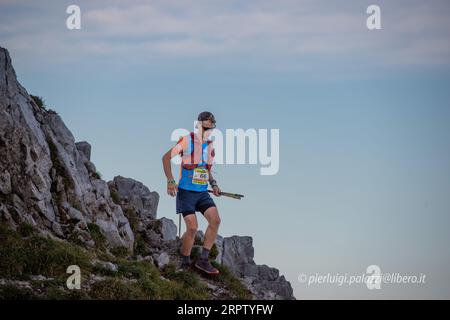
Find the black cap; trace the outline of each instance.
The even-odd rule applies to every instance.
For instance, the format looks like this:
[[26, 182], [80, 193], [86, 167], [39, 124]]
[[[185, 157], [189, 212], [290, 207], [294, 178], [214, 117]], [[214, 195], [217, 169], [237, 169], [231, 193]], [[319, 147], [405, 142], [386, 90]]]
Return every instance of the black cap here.
[[198, 121], [202, 121], [211, 120], [214, 124], [216, 121], [214, 115], [210, 112], [206, 111], [202, 112], [198, 115]]

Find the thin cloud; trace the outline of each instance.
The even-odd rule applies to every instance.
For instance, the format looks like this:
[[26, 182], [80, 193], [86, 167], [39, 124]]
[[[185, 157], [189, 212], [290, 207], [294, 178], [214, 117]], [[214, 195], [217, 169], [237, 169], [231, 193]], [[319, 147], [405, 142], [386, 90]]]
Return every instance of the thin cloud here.
[[61, 19], [54, 19], [55, 7], [49, 7], [48, 15], [43, 14], [46, 6], [51, 6], [50, 2], [43, 2], [38, 14], [11, 9], [16, 2], [8, 1], [1, 4], [12, 13], [0, 13], [0, 28], [4, 42], [25, 57], [31, 55], [31, 48], [35, 49], [34, 53], [54, 61], [51, 56], [56, 56], [61, 60], [74, 61], [92, 56], [101, 56], [112, 59], [125, 53], [131, 54], [136, 62], [145, 57], [163, 58], [196, 58], [220, 56], [232, 60], [239, 60], [239, 55], [247, 56], [254, 55], [262, 57], [276, 64], [295, 64], [306, 56], [311, 64], [315, 57], [319, 65], [321, 59], [332, 59], [340, 55], [364, 59], [389, 66], [415, 64], [423, 65], [450, 64], [450, 22], [448, 16], [450, 6], [444, 1], [431, 1], [426, 3], [415, 1], [393, 4], [389, 2], [381, 2], [383, 30], [369, 32], [365, 26], [367, 5], [360, 1], [346, 2], [346, 6], [333, 6], [327, 1], [241, 1], [149, 1], [99, 1], [93, 2], [79, 1], [82, 12], [82, 31], [68, 31], [64, 25], [65, 11], [61, 11]]

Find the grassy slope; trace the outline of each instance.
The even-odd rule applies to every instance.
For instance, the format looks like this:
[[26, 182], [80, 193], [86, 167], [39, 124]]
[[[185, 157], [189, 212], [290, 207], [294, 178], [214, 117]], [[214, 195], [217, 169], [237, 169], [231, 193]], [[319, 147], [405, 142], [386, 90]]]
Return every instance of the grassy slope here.
[[[176, 266], [170, 263], [162, 272], [151, 263], [123, 258], [106, 253], [102, 244], [97, 250], [87, 250], [73, 243], [54, 240], [38, 234], [29, 225], [22, 225], [16, 232], [0, 224], [0, 279], [17, 280], [13, 282], [9, 281], [0, 286], [0, 299], [213, 299], [205, 283], [210, 283], [227, 290], [232, 298], [247, 299], [252, 298], [248, 292], [242, 285], [225, 267], [216, 265], [221, 270], [221, 275], [213, 279], [204, 279], [197, 274], [192, 272], [176, 271]], [[69, 274], [65, 274], [68, 265], [79, 265], [82, 275], [82, 290], [68, 290], [65, 284]], [[112, 262], [118, 266], [118, 271], [114, 272], [105, 268], [98, 264], [91, 264], [94, 259]], [[31, 275], [44, 275], [48, 280], [38, 281], [30, 279]], [[16, 286], [17, 281], [26, 281], [30, 286]], [[101, 241], [101, 233], [95, 236]], [[92, 230], [94, 234], [99, 230]]]

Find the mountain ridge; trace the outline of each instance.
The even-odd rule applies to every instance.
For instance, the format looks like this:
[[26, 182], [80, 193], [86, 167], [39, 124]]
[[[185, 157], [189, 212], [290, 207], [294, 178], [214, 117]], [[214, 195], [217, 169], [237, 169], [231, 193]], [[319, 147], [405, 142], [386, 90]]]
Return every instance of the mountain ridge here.
[[[8, 51], [0, 46], [0, 155], [0, 220], [1, 232], [0, 257], [9, 262], [10, 266], [0, 263], [0, 297], [17, 297], [52, 298], [48, 291], [49, 287], [59, 289], [57, 297], [72, 298], [151, 298], [262, 299], [295, 299], [290, 283], [274, 268], [257, 264], [253, 261], [254, 251], [252, 238], [243, 236], [218, 237], [210, 256], [225, 275], [220, 279], [209, 279], [177, 270], [181, 241], [177, 236], [177, 227], [171, 219], [157, 217], [159, 195], [137, 180], [119, 176], [108, 182], [102, 180], [95, 166], [91, 161], [91, 145], [85, 141], [77, 142], [56, 111], [48, 110], [18, 82]], [[52, 252], [64, 252], [67, 259], [62, 259], [63, 263], [80, 262], [89, 275], [85, 280], [84, 295], [73, 295], [64, 288], [63, 278], [67, 277], [62, 267], [53, 266], [51, 270], [37, 262], [27, 262], [26, 250], [33, 247], [34, 242], [41, 244], [47, 251], [41, 251], [41, 247], [33, 249], [37, 255], [31, 254], [39, 262], [40, 256], [46, 257], [49, 267], [61, 257], [56, 256], [47, 257]], [[203, 232], [198, 232], [193, 250], [193, 258], [198, 254], [203, 238]], [[99, 289], [97, 284], [105, 282], [123, 294], [115, 295], [105, 289]], [[15, 272], [14, 265], [21, 266]], [[10, 248], [16, 248], [16, 252], [11, 252]], [[11, 292], [21, 293], [15, 296]], [[175, 291], [185, 294], [180, 296]], [[152, 285], [157, 289], [151, 290]]]

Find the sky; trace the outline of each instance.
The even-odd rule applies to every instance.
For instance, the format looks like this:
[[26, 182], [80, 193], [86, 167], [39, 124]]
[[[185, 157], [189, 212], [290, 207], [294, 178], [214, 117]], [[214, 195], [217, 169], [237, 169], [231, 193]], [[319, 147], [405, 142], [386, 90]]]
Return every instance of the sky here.
[[[9, 50], [19, 80], [30, 94], [42, 96], [49, 107], [59, 113], [78, 141], [87, 140], [92, 146], [92, 159], [104, 179], [109, 180], [118, 175], [134, 178], [160, 194], [158, 214], [177, 221], [174, 199], [166, 194], [166, 179], [162, 170], [161, 157], [173, 144], [171, 133], [178, 128], [191, 129], [199, 111], [209, 110], [216, 115], [218, 129], [280, 129], [280, 166], [277, 175], [261, 176], [260, 165], [217, 164], [212, 170], [222, 190], [244, 194], [242, 201], [224, 198], [215, 199], [222, 219], [220, 235], [249, 235], [253, 237], [256, 263], [276, 267], [290, 281], [297, 299], [450, 299], [450, 125], [450, 4], [446, 1], [344, 1], [300, 0], [208, 1], [204, 0], [108, 1], [48, 1], [0, 0], [0, 45]], [[362, 275], [369, 265], [378, 265], [383, 273], [426, 276], [424, 284], [382, 284], [381, 290], [369, 290], [365, 284], [344, 285], [300, 282], [302, 273], [310, 280], [315, 275]], [[68, 30], [66, 7], [76, 3], [81, 9], [81, 30]], [[381, 30], [368, 30], [366, 8], [375, 3], [381, 8]], [[202, 230], [206, 227], [201, 215], [197, 214]]]

